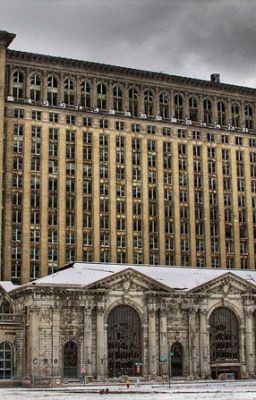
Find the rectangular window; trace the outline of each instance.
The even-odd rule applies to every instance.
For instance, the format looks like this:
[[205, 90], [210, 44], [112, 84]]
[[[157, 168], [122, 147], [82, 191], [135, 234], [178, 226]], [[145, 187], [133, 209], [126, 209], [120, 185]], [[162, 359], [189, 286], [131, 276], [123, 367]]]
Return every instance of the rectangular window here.
[[125, 130], [124, 129], [124, 122], [122, 121], [116, 121], [115, 126], [116, 126], [116, 130], [121, 131]]
[[67, 115], [66, 118], [66, 123], [69, 124], [74, 125], [76, 121], [76, 119], [75, 115]]
[[24, 117], [24, 109], [15, 109], [14, 112], [14, 117], [17, 118], [23, 119]]
[[108, 128], [108, 120], [104, 119], [100, 119], [100, 128], [104, 128], [102, 129], [107, 128]]
[[210, 142], [215, 142], [215, 137], [214, 133], [210, 132], [211, 133], [207, 133], [207, 140]]
[[88, 117], [83, 117], [83, 126], [90, 127], [92, 126], [92, 118]]
[[169, 127], [163, 127], [163, 128], [162, 132], [164, 136], [171, 136], [171, 128]]
[[57, 123], [59, 119], [59, 114], [57, 113], [49, 113], [49, 121], [52, 122]]
[[41, 111], [33, 110], [32, 111], [32, 120], [41, 120]]
[[135, 123], [131, 125], [131, 128], [132, 132], [140, 132], [140, 125], [139, 124], [135, 124]]

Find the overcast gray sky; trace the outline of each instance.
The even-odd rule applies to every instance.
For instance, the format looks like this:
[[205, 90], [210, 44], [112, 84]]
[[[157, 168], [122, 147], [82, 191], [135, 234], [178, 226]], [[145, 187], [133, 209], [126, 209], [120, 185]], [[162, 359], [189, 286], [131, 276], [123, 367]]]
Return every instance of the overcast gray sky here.
[[204, 79], [209, 79], [209, 74], [217, 72], [221, 74], [221, 81], [240, 85], [256, 87], [256, 0], [0, 0], [0, 29], [16, 33], [17, 37], [10, 47], [14, 49], [132, 67], [147, 70], [165, 72], [171, 74]]

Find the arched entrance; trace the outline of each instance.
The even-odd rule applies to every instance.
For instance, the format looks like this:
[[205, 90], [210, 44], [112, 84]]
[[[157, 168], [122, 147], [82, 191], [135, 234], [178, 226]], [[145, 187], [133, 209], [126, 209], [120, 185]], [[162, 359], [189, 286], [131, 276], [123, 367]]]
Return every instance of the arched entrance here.
[[109, 377], [117, 377], [123, 375], [127, 375], [132, 376], [136, 374], [136, 363], [141, 363], [142, 359], [142, 342], [141, 323], [139, 314], [131, 307], [126, 305], [122, 305], [114, 308], [110, 313], [108, 319], [108, 371]]
[[239, 323], [238, 319], [233, 311], [225, 307], [219, 307], [211, 314], [209, 322], [210, 328], [209, 332], [210, 334], [210, 360], [211, 364], [212, 378], [217, 379], [220, 373], [233, 374], [237, 379], [240, 375], [239, 352]]
[[176, 377], [184, 375], [183, 374], [183, 352], [182, 345], [178, 342], [176, 342], [172, 344], [171, 349], [171, 373], [172, 377]]
[[11, 379], [12, 377], [12, 349], [11, 345], [7, 342], [4, 342], [0, 343], [0, 379]]
[[76, 342], [70, 341], [64, 345], [64, 377], [71, 378], [75, 378], [77, 377], [78, 359], [78, 354]]

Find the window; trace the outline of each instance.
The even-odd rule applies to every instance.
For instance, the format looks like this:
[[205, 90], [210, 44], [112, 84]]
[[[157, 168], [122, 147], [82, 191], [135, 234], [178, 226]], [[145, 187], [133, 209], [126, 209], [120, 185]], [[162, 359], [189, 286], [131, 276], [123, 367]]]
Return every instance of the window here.
[[0, 380], [3, 379], [11, 379], [12, 377], [12, 358], [13, 358], [11, 345], [7, 342], [4, 342], [0, 343]]
[[31, 100], [37, 102], [35, 101], [40, 101], [41, 95], [41, 83], [40, 78], [38, 74], [35, 73], [31, 75], [30, 82], [30, 96]]
[[222, 140], [222, 143], [225, 144], [229, 144], [229, 136], [227, 135], [223, 135], [221, 136]]
[[52, 122], [57, 123], [59, 118], [59, 114], [57, 113], [49, 113], [49, 121]]
[[210, 132], [211, 133], [207, 133], [207, 140], [210, 142], [215, 142], [215, 137], [214, 133]]
[[164, 136], [171, 136], [171, 128], [169, 127], [163, 127], [162, 132]]
[[185, 129], [178, 129], [178, 136], [177, 134], [178, 138], [186, 138], [187, 137], [187, 133]]
[[47, 99], [49, 103], [50, 106], [57, 106], [58, 96], [58, 85], [57, 80], [54, 76], [50, 76], [48, 79], [47, 86]]
[[232, 103], [231, 108], [231, 123], [233, 127], [239, 127], [240, 125], [240, 107], [238, 103]]
[[97, 86], [97, 107], [100, 109], [107, 109], [107, 88], [105, 84], [103, 83], [99, 83]]
[[204, 117], [204, 122], [208, 125], [212, 123], [212, 102], [208, 99], [204, 99], [203, 103]]
[[246, 105], [245, 108], [245, 126], [248, 130], [252, 130], [254, 128], [253, 117], [253, 109], [251, 105]]
[[117, 85], [115, 85], [113, 89], [113, 106], [114, 110], [119, 112], [123, 111], [123, 93], [121, 87]]
[[193, 121], [198, 121], [198, 103], [197, 99], [193, 96], [190, 96], [189, 99], [189, 119]]
[[169, 94], [166, 92], [161, 92], [159, 98], [160, 116], [163, 118], [168, 118], [169, 116]]
[[92, 118], [88, 117], [83, 117], [83, 126], [90, 127], [92, 126]]
[[15, 71], [13, 75], [13, 96], [15, 100], [19, 100], [23, 98], [24, 98], [24, 74], [20, 71]]
[[69, 124], [74, 125], [76, 121], [76, 116], [74, 115], [66, 115], [66, 123]]
[[153, 115], [154, 97], [153, 91], [151, 90], [146, 90], [144, 94], [144, 110], [145, 114], [150, 116]]
[[85, 81], [84, 80], [81, 84], [80, 88], [81, 94], [81, 105], [86, 108], [90, 108], [91, 106], [91, 86], [89, 82]]
[[242, 137], [236, 136], [235, 139], [235, 144], [239, 146], [242, 146], [243, 144], [243, 138]]
[[116, 121], [115, 125], [116, 129], [116, 130], [123, 131], [124, 129], [124, 122], [122, 121]]
[[14, 117], [17, 118], [23, 119], [24, 117], [24, 110], [22, 109], [14, 109]]
[[174, 97], [174, 101], [175, 113], [174, 117], [181, 120], [184, 119], [184, 115], [183, 100], [183, 95], [180, 94], [176, 94]]
[[70, 78], [66, 78], [64, 82], [64, 103], [69, 106], [74, 104], [75, 99], [74, 98], [74, 86], [75, 88], [74, 80]]
[[201, 132], [199, 131], [193, 131], [192, 135], [193, 133], [193, 140], [200, 140], [201, 138]]
[[220, 125], [226, 125], [226, 108], [224, 102], [220, 101], [217, 104], [217, 123]]
[[104, 119], [100, 119], [100, 128], [104, 128], [102, 129], [107, 128], [108, 128], [108, 120]]
[[132, 116], [137, 117], [138, 115], [138, 100], [139, 96], [138, 89], [134, 87], [133, 87], [129, 89], [129, 112], [130, 112]]
[[133, 132], [140, 132], [140, 125], [138, 124], [133, 123], [131, 126], [132, 133]]
[[151, 134], [155, 134], [156, 132], [156, 127], [153, 125], [148, 125], [147, 128], [147, 133]]

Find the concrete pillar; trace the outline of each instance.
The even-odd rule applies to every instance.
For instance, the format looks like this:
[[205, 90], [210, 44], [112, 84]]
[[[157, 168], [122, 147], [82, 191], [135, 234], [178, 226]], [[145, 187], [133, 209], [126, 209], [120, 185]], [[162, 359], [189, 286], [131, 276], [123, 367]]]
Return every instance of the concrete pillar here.
[[109, 215], [112, 217], [109, 219], [110, 227], [110, 246], [111, 244], [110, 250], [111, 254], [110, 258], [112, 262], [116, 262], [117, 250], [117, 246], [116, 223], [116, 197], [117, 199], [116, 192], [116, 163], [110, 160], [116, 160], [116, 135], [109, 135], [108, 139], [109, 141]]
[[157, 367], [156, 369], [157, 364], [156, 355], [156, 304], [153, 302], [149, 302], [148, 305], [148, 335], [149, 355], [149, 374], [151, 377], [155, 377], [157, 373]]
[[76, 133], [76, 166], [75, 164], [76, 172], [76, 260], [81, 261], [83, 260], [83, 201], [83, 133], [81, 129], [78, 129]]
[[66, 197], [66, 130], [60, 127], [58, 137], [58, 264], [61, 265], [65, 264], [66, 258]]
[[97, 375], [97, 379], [100, 380], [104, 377], [106, 359], [105, 354], [105, 344], [104, 331], [105, 333], [104, 324], [104, 314], [105, 308], [103, 303], [99, 303], [97, 306], [96, 327], [96, 361]]
[[48, 159], [49, 149], [48, 151], [49, 141], [49, 132], [48, 127], [44, 126], [41, 129], [41, 182], [41, 202], [40, 215], [41, 229], [40, 236], [41, 234], [40, 247], [40, 263], [41, 261], [40, 270], [40, 276], [46, 276], [48, 273], [48, 211], [48, 163], [49, 163]]
[[240, 353], [241, 371], [241, 378], [245, 378], [247, 377], [246, 358], [246, 330], [244, 325], [241, 325], [240, 328], [241, 335], [240, 348]]

